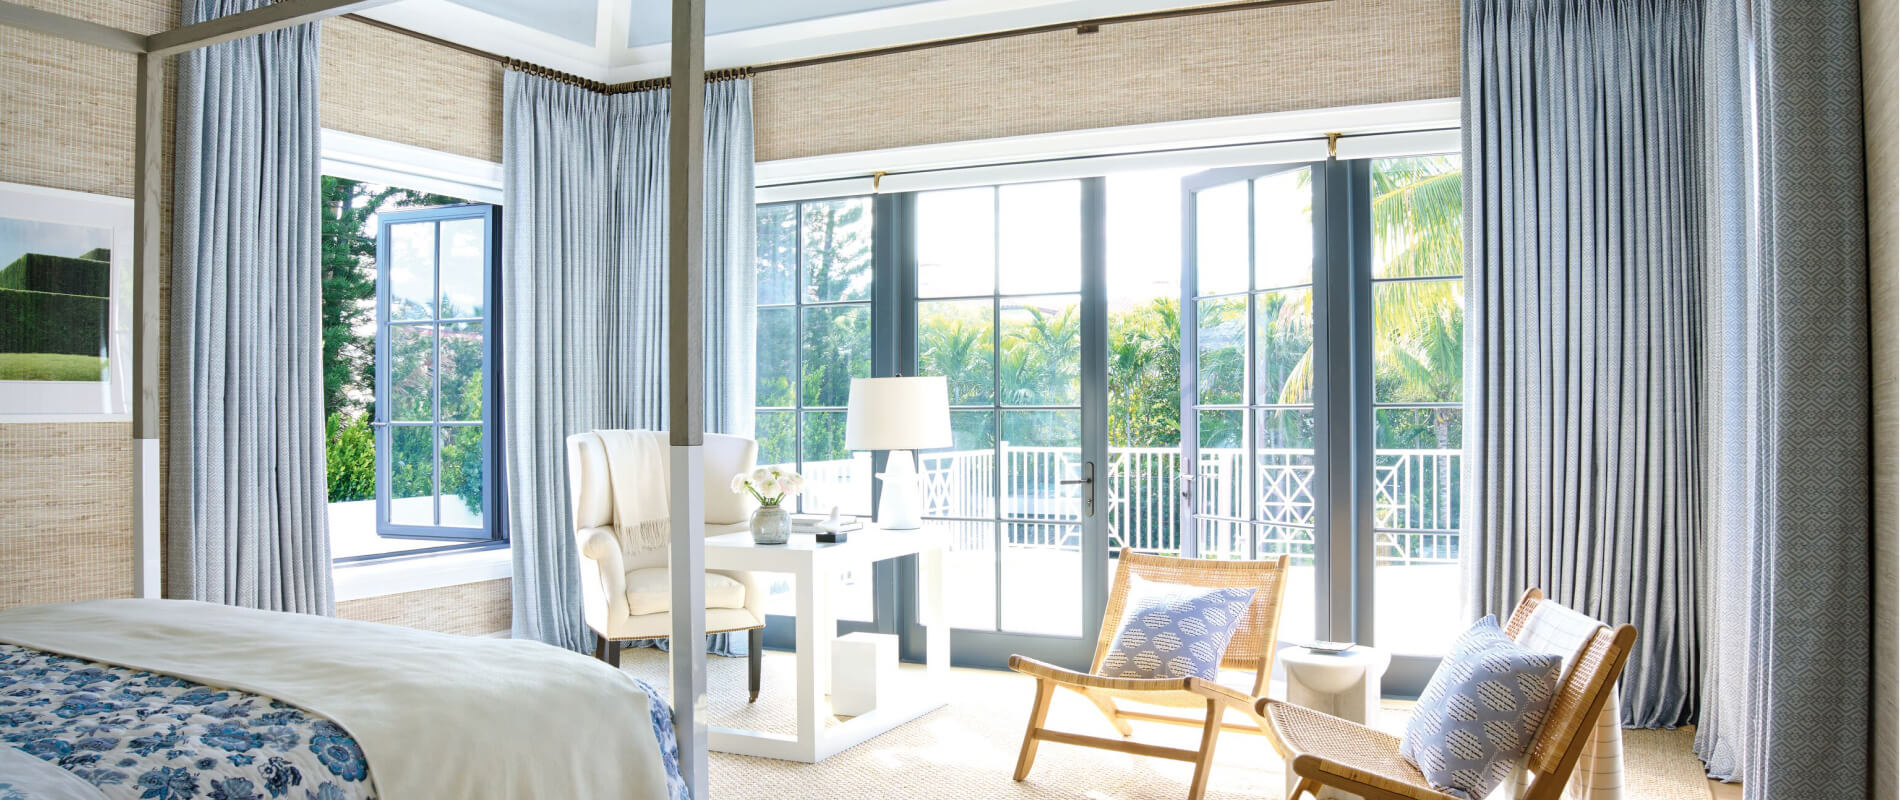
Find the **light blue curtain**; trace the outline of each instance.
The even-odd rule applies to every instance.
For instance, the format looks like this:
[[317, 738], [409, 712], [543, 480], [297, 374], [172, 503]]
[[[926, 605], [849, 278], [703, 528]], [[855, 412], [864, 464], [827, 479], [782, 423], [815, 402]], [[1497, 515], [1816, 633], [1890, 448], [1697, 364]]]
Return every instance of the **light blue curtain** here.
[[1858, 20], [1854, 0], [1708, 0], [1709, 135], [1704, 152], [1709, 176], [1708, 359], [1709, 593], [1703, 612], [1709, 637], [1697, 747], [1713, 776], [1741, 781], [1746, 798], [1866, 797], [1871, 677], [1869, 314]]
[[[504, 317], [504, 381], [510, 534], [515, 555], [514, 634], [581, 650], [592, 642], [581, 615], [578, 556], [571, 529], [565, 466], [565, 436], [597, 428], [664, 429], [666, 392], [667, 96], [664, 90], [607, 95], [510, 70], [504, 80], [505, 254]], [[750, 433], [752, 416], [754, 237], [750, 80], [712, 82], [707, 88], [707, 360], [708, 426], [717, 432]], [[710, 637], [716, 653], [744, 655], [744, 636]]]
[[1623, 679], [1623, 721], [1636, 726], [1673, 726], [1693, 720], [1697, 696], [1700, 517], [1699, 422], [1701, 211], [1699, 147], [1701, 78], [1699, 10], [1695, 4], [1655, 0], [1465, 0], [1463, 48], [1467, 287], [1465, 564], [1471, 615], [1508, 614], [1525, 588], [1541, 587], [1551, 598], [1611, 624], [1630, 622], [1641, 632]]
[[[320, 326], [318, 25], [305, 24], [192, 51], [180, 57], [176, 118], [171, 294], [169, 485], [166, 593], [171, 596], [265, 609], [327, 614], [334, 610], [328, 537]], [[187, 0], [183, 22], [193, 23], [265, 6], [267, 0]]]

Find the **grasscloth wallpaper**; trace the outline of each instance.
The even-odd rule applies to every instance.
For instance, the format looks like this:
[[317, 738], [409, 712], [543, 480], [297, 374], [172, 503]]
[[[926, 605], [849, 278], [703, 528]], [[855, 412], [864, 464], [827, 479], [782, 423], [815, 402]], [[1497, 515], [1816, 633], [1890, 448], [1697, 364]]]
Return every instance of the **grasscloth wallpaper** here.
[[1070, 30], [764, 73], [755, 78], [756, 156], [760, 161], [933, 143], [1301, 109], [1458, 96], [1458, 13], [1456, 0], [1335, 0], [1324, 3], [1105, 26], [1090, 35]]
[[1872, 797], [1900, 797], [1900, 107], [1900, 3], [1895, 0], [1861, 0], [1864, 111], [1867, 129], [1866, 156], [1867, 170], [1872, 333], [1874, 347], [1875, 483], [1874, 745]]

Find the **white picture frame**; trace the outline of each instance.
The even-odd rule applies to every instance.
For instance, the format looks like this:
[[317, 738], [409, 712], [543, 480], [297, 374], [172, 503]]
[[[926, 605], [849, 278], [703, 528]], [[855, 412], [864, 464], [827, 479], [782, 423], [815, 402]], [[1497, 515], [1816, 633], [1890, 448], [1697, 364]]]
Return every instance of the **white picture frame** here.
[[[131, 308], [134, 204], [131, 199], [19, 184], [0, 182], [0, 270], [7, 270], [24, 253], [45, 246], [56, 256], [76, 257], [81, 254], [62, 251], [95, 246], [109, 247], [104, 363], [98, 380], [10, 379], [0, 374], [0, 423], [131, 421], [129, 400], [133, 355]], [[22, 323], [17, 313], [0, 303], [0, 327]], [[0, 343], [9, 333], [0, 329]]]

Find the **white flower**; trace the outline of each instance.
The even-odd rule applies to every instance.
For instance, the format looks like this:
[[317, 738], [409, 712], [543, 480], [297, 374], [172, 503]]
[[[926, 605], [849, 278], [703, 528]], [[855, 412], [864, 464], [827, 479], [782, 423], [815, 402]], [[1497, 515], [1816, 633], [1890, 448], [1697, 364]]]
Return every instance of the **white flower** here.
[[733, 477], [729, 485], [729, 490], [736, 493], [742, 491], [746, 488], [746, 480], [747, 476], [744, 474], [738, 474]]
[[757, 467], [751, 473], [749, 479], [755, 489], [763, 489], [763, 485], [772, 478], [772, 471], [765, 467]]

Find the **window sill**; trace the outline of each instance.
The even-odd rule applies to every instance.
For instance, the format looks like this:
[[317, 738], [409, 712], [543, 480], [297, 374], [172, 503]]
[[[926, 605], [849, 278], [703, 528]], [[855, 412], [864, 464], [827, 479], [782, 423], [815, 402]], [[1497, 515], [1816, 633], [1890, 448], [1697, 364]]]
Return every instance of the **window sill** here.
[[503, 546], [484, 549], [362, 563], [338, 564], [333, 567], [335, 601], [342, 602], [507, 578], [512, 576], [511, 548]]

